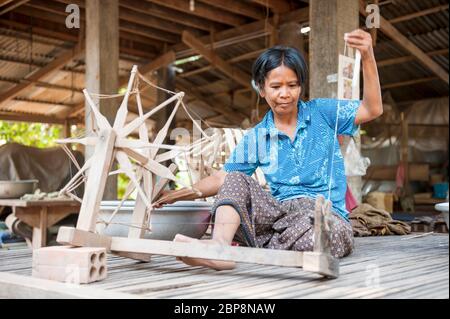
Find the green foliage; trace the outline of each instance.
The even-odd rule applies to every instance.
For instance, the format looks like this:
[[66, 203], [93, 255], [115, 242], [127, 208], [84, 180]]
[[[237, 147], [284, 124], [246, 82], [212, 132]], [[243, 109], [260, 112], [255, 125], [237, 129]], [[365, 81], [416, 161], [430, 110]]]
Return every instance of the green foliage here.
[[[130, 180], [127, 175], [123, 174], [118, 174], [118, 189], [117, 191], [118, 195], [118, 199], [122, 199], [124, 197], [126, 190], [127, 186], [130, 182]], [[137, 194], [136, 190], [130, 195], [129, 199], [136, 199], [136, 194]]]
[[60, 125], [55, 125], [39, 123], [14, 122], [0, 121], [0, 145], [7, 143], [19, 143], [28, 146], [43, 148], [56, 146], [55, 140], [59, 138], [62, 128]]

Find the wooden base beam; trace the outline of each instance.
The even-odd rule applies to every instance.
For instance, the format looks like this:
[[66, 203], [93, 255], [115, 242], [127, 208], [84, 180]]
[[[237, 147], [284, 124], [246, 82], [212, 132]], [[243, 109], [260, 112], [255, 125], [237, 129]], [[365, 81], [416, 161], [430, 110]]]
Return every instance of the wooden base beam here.
[[110, 252], [123, 256], [166, 255], [171, 256], [197, 258], [269, 265], [291, 267], [302, 267], [306, 270], [316, 272], [327, 277], [334, 278], [338, 277], [338, 260], [325, 253], [315, 252], [302, 252], [261, 248], [240, 247], [204, 244], [200, 242], [196, 243], [185, 243], [168, 241], [145, 239], [132, 238], [110, 237], [91, 233], [73, 228], [65, 227], [61, 227], [59, 232], [57, 241], [62, 244], [66, 244], [78, 246], [104, 247]]

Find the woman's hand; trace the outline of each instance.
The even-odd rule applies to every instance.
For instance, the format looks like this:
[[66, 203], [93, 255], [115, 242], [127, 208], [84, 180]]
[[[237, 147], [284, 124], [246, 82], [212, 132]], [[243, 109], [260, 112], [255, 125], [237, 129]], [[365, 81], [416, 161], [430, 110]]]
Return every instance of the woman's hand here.
[[171, 204], [181, 200], [193, 200], [198, 198], [202, 198], [204, 197], [203, 193], [198, 190], [194, 188], [183, 188], [179, 190], [167, 190], [163, 191], [156, 201], [152, 204], [155, 208], [159, 208], [165, 204]]
[[361, 58], [364, 59], [374, 57], [371, 34], [360, 29], [357, 29], [349, 33], [344, 33], [344, 38], [347, 42], [348, 46], [359, 50], [361, 54]]
[[358, 125], [368, 122], [380, 116], [383, 112], [383, 107], [381, 95], [381, 89], [376, 62], [373, 50], [371, 34], [360, 29], [358, 29], [344, 35], [344, 38], [347, 42], [348, 46], [356, 49], [360, 51], [361, 57], [364, 80], [363, 93], [363, 99], [357, 111], [355, 119], [355, 124]]
[[163, 191], [156, 201], [152, 204], [154, 208], [159, 208], [166, 204], [171, 204], [181, 200], [194, 200], [200, 198], [204, 198], [216, 195], [220, 188], [223, 184], [227, 173], [221, 170], [210, 176], [204, 178], [198, 182], [191, 188], [183, 188], [179, 190], [167, 190]]
[[158, 198], [153, 204], [153, 207], [156, 208], [160, 208], [164, 205], [167, 204], [171, 204], [175, 202], [176, 200], [174, 194], [177, 191], [175, 190], [164, 190]]

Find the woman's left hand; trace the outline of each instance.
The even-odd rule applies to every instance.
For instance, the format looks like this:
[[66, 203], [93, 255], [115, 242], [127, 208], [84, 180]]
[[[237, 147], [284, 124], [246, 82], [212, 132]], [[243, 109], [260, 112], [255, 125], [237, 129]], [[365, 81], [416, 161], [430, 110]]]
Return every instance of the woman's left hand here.
[[372, 37], [371, 37], [370, 33], [364, 31], [360, 29], [357, 29], [353, 31], [344, 35], [344, 38], [347, 42], [348, 46], [359, 50], [361, 54], [361, 58], [364, 59], [369, 57], [373, 57]]

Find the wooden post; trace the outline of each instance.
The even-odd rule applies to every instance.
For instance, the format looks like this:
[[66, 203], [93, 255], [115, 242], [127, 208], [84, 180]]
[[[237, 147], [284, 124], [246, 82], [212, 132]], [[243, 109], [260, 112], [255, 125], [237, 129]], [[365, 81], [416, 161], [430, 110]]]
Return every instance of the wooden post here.
[[408, 211], [415, 212], [413, 193], [410, 186], [410, 176], [408, 158], [408, 143], [409, 137], [408, 122], [405, 118], [403, 111], [401, 114], [401, 127], [402, 135], [401, 133], [400, 156], [400, 163], [402, 164], [404, 171], [404, 180], [403, 189], [400, 193], [400, 204], [403, 211]]
[[311, 29], [309, 38], [310, 44], [310, 98], [328, 98], [337, 96], [337, 82], [328, 83], [327, 79], [328, 75], [336, 74], [338, 70], [338, 55], [344, 53], [344, 33], [349, 32], [359, 27], [359, 4], [358, 0], [316, 0], [310, 2], [310, 25]]
[[[107, 1], [97, 0], [86, 1], [86, 87], [89, 92], [107, 94], [116, 94], [118, 90], [119, 32], [118, 27], [118, 0], [109, 0]], [[111, 125], [113, 124], [118, 107], [121, 99], [104, 99], [100, 100], [93, 96], [94, 101], [98, 103], [100, 112], [106, 117]], [[111, 176], [108, 179], [106, 188], [104, 194], [105, 199], [117, 199], [117, 176]], [[88, 135], [94, 128], [90, 108], [86, 105], [87, 109], [85, 118], [86, 132]], [[87, 146], [85, 156], [86, 159], [92, 156], [94, 151], [92, 147]]]
[[404, 183], [405, 183], [404, 187], [406, 191], [409, 187], [409, 175], [408, 154], [408, 138], [409, 140], [408, 124], [407, 119], [406, 121], [403, 111], [401, 114], [401, 128], [402, 130], [401, 145], [400, 160], [403, 165], [404, 169], [405, 178]]
[[70, 138], [71, 136], [71, 124], [70, 122], [66, 120], [64, 123], [63, 128], [62, 134], [62, 138]]
[[303, 36], [300, 31], [301, 27], [299, 23], [295, 22], [289, 22], [280, 26], [280, 29], [278, 33], [278, 38], [276, 43], [282, 45], [293, 47], [300, 51], [305, 56], [304, 40]]
[[33, 228], [32, 239], [32, 245], [33, 249], [37, 249], [46, 246], [47, 238], [47, 208], [48, 207], [44, 206], [40, 208], [39, 219], [39, 227], [35, 228]]
[[[337, 74], [338, 70], [338, 55], [344, 53], [344, 33], [350, 32], [359, 27], [359, 0], [316, 0], [310, 2], [310, 25], [311, 29], [309, 38], [310, 44], [309, 60], [310, 68], [309, 95], [310, 99], [319, 98], [337, 98], [337, 82], [328, 82], [327, 76]], [[347, 177], [348, 185], [356, 199], [361, 203], [362, 178], [358, 176]], [[360, 150], [359, 131], [356, 135], [355, 140], [358, 151]]]

